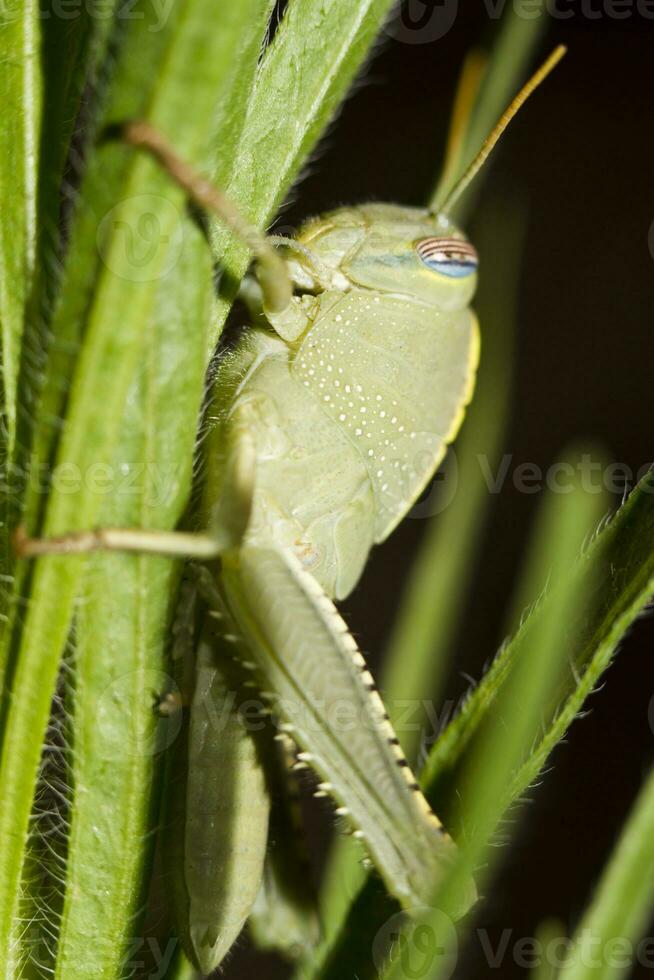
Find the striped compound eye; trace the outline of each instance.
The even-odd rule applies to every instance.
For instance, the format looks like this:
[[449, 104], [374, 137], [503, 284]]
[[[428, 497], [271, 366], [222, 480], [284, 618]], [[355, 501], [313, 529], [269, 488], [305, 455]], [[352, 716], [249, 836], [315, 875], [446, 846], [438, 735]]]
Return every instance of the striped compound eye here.
[[478, 266], [478, 256], [476, 251], [470, 243], [462, 239], [450, 238], [428, 237], [415, 242], [416, 251], [425, 265], [432, 270], [452, 278], [462, 278], [475, 272]]

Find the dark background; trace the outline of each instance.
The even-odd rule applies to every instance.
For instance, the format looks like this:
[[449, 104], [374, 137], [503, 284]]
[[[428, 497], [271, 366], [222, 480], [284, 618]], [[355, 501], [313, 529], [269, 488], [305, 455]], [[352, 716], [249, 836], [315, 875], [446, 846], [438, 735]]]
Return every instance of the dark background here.
[[[592, 442], [635, 471], [654, 460], [651, 401], [653, 352], [654, 262], [647, 243], [654, 212], [651, 175], [654, 21], [643, 20], [632, 6], [630, 19], [615, 20], [599, 0], [593, 0], [594, 20], [580, 4], [569, 4], [573, 18], [553, 21], [538, 56], [560, 40], [570, 47], [567, 58], [518, 118], [494, 159], [480, 201], [496, 187], [514, 188], [529, 209], [520, 288], [516, 371], [511, 418], [505, 446], [515, 465], [528, 461], [547, 468], [572, 441]], [[647, 718], [654, 691], [654, 621], [644, 617], [627, 637], [601, 691], [592, 697], [590, 715], [573, 726], [566, 743], [554, 754], [552, 769], [522, 814], [521, 829], [478, 922], [497, 944], [503, 929], [512, 929], [511, 942], [533, 934], [541, 919], [556, 915], [568, 930], [574, 926], [652, 759], [654, 736]], [[305, 216], [343, 204], [373, 199], [410, 204], [425, 204], [438, 170], [458, 70], [469, 47], [486, 36], [493, 23], [482, 2], [462, 4], [451, 30], [432, 44], [384, 40], [313, 161], [284, 216], [283, 224], [297, 225]], [[464, 674], [478, 678], [502, 637], [503, 614], [540, 496], [519, 494], [508, 481], [495, 503], [445, 695], [456, 700], [469, 686]], [[343, 605], [344, 614], [373, 663], [378, 663], [406, 574], [425, 528], [422, 520], [408, 520], [373, 554], [360, 586]], [[227, 976], [285, 977], [287, 971], [273, 960], [251, 959], [244, 949], [227, 966]], [[470, 975], [525, 976], [508, 954], [499, 972], [490, 969], [476, 943]]]

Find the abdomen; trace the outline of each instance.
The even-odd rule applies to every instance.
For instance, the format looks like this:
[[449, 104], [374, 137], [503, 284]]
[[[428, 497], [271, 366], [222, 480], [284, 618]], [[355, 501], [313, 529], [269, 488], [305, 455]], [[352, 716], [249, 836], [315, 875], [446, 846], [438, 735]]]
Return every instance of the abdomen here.
[[254, 507], [247, 538], [255, 544], [272, 540], [278, 547], [291, 549], [330, 596], [339, 598], [348, 594], [358, 579], [373, 541], [374, 519], [374, 498], [368, 470], [347, 433], [324, 409], [312, 391], [292, 374], [287, 344], [258, 331], [253, 340], [259, 351], [253, 368], [235, 395], [232, 407], [223, 424], [229, 427], [244, 425], [255, 441], [257, 459]]

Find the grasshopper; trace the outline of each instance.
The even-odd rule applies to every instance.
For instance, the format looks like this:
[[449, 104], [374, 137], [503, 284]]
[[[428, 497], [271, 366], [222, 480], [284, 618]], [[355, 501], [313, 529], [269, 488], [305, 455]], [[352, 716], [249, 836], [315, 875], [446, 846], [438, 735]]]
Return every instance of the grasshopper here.
[[[518, 94], [456, 186], [434, 211], [383, 204], [347, 207], [309, 221], [294, 239], [267, 238], [249, 226], [228, 199], [182, 160], [161, 134], [142, 121], [125, 126], [126, 141], [154, 155], [195, 204], [217, 215], [252, 248], [257, 275], [244, 290], [254, 323], [220, 360], [214, 377], [210, 416], [215, 422], [202, 446], [206, 464], [200, 534], [105, 528], [42, 541], [16, 533], [16, 548], [22, 557], [112, 549], [180, 556], [205, 563], [197, 572], [196, 587], [224, 635], [237, 637], [236, 656], [305, 763], [319, 775], [319, 792], [331, 796], [366, 848], [391, 894], [406, 907], [430, 905], [443, 872], [455, 857], [455, 846], [419, 789], [362, 655], [332, 601], [347, 597], [359, 579], [372, 546], [388, 536], [420, 496], [457, 433], [473, 390], [479, 347], [477, 322], [471, 307], [479, 262], [474, 248], [448, 216], [454, 202], [474, 177], [517, 110], [564, 53], [559, 47]], [[180, 932], [190, 959], [206, 974], [215, 968], [237, 936], [255, 900], [262, 880], [268, 822], [268, 792], [251, 736], [238, 724], [215, 737], [190, 711], [185, 808], [175, 825], [180, 887], [173, 888]], [[206, 625], [201, 630], [194, 691], [219, 702], [230, 686], [229, 672], [206, 637]], [[474, 883], [470, 881], [459, 896], [462, 915], [475, 900]], [[348, 708], [348, 725], [338, 719], [342, 707]]]

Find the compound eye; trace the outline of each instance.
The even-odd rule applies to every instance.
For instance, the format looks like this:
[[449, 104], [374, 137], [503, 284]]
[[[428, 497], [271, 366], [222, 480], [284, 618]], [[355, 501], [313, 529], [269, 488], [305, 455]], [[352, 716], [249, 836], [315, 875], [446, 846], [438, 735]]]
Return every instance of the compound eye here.
[[428, 237], [415, 242], [415, 248], [422, 262], [430, 269], [446, 276], [454, 278], [461, 278], [470, 275], [476, 271], [478, 266], [478, 254], [470, 243], [462, 239], [450, 238]]

